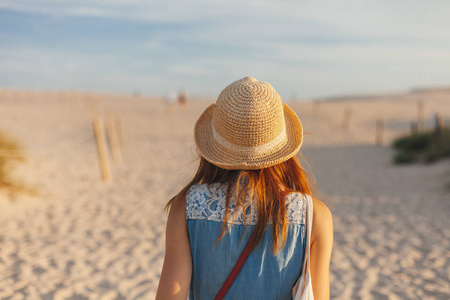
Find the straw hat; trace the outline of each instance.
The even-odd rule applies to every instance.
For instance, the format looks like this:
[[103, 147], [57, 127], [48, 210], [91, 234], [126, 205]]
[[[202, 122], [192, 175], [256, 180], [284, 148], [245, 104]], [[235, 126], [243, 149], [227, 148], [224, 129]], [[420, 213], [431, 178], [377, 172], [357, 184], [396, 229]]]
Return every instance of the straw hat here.
[[199, 154], [211, 163], [224, 169], [233, 170], [249, 170], [265, 168], [278, 164], [291, 158], [299, 151], [303, 138], [303, 131], [301, 123], [295, 112], [282, 102], [280, 96], [268, 82], [261, 82], [251, 77], [246, 77], [232, 83], [221, 92], [215, 104], [208, 107], [202, 114], [196, 123], [194, 135]]

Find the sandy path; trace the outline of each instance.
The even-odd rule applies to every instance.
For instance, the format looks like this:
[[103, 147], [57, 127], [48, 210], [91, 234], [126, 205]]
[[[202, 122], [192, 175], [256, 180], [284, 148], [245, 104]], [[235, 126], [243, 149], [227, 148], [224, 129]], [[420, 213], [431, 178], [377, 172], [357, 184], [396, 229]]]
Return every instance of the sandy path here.
[[435, 192], [442, 189], [443, 179], [450, 167], [449, 163], [425, 167], [394, 167], [390, 166], [391, 150], [369, 146], [354, 146], [352, 147], [333, 147], [324, 149], [306, 148], [304, 151], [316, 171], [317, 181], [326, 195], [334, 215], [335, 239], [331, 269], [332, 299], [447, 299], [450, 294], [449, 278], [450, 262], [450, 222], [448, 218], [450, 210], [450, 198], [448, 194]]
[[[192, 176], [195, 149], [192, 137], [193, 124], [207, 103], [195, 102], [184, 108], [169, 109], [158, 100], [145, 99], [103, 100], [103, 106], [121, 114], [125, 136], [124, 164], [112, 167], [113, 182], [105, 185], [100, 181], [89, 114], [82, 103], [38, 100], [15, 102], [9, 100], [0, 102], [0, 127], [21, 139], [25, 144], [29, 161], [17, 171], [28, 182], [40, 186], [41, 196], [37, 199], [22, 196], [12, 203], [0, 198], [0, 299], [152, 299], [155, 294], [163, 258], [165, 216], [162, 210], [166, 202]], [[306, 130], [315, 134], [306, 136], [303, 153], [310, 163], [321, 189], [326, 196], [334, 215], [335, 241], [331, 271], [332, 299], [449, 299], [450, 251], [449, 195], [444, 188], [449, 166], [447, 162], [429, 166], [394, 167], [389, 163], [392, 155], [390, 148], [371, 146], [363, 129], [358, 126], [364, 119], [354, 121], [357, 128], [346, 132], [336, 129], [342, 110], [336, 101], [333, 108], [321, 107], [322, 115], [317, 119], [305, 105], [293, 105], [303, 121]], [[371, 113], [385, 104], [372, 104]], [[392, 129], [387, 136], [394, 136]]]

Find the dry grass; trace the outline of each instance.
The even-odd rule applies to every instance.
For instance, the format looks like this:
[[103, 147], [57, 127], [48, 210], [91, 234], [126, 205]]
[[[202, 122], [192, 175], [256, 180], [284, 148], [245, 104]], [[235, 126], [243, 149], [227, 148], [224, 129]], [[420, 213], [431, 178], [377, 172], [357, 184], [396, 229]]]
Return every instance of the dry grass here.
[[[5, 192], [10, 196], [14, 196], [19, 193], [35, 194], [36, 192], [34, 189], [29, 187], [23, 182], [19, 179], [13, 177], [13, 172], [17, 164], [27, 161], [23, 153], [22, 148], [19, 142], [15, 139], [0, 131], [0, 191]], [[15, 197], [7, 197], [12, 199]]]

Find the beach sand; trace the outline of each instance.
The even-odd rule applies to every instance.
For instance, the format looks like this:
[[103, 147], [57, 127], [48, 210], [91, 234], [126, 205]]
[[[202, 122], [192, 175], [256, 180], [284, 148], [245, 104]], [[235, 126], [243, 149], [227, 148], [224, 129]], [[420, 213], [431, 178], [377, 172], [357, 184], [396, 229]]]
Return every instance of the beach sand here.
[[[190, 100], [185, 107], [167, 106], [162, 99], [122, 97], [115, 95], [80, 96], [68, 93], [18, 93], [2, 90], [0, 94], [0, 129], [16, 137], [24, 147], [28, 162], [19, 166], [14, 174], [38, 190], [38, 196], [0, 194], [0, 299], [154, 299], [164, 256], [165, 203], [190, 180], [197, 165], [193, 131], [194, 122], [210, 102]], [[301, 152], [309, 163], [323, 197], [333, 214], [335, 235], [331, 266], [331, 299], [450, 299], [450, 223], [449, 160], [427, 165], [393, 166], [393, 150], [388, 146], [395, 137], [410, 130], [410, 122], [417, 119], [417, 101], [424, 101], [425, 126], [432, 126], [434, 113], [450, 117], [450, 90], [434, 90], [421, 93], [381, 96], [370, 99], [348, 99], [317, 103], [289, 103], [301, 119], [306, 133]], [[102, 183], [92, 125], [93, 99], [101, 100], [98, 110], [103, 118], [108, 111], [120, 118], [123, 127], [124, 143], [122, 164], [111, 164], [111, 183]], [[382, 146], [375, 145], [375, 123], [380, 117], [385, 121], [385, 127]], [[342, 118], [351, 110], [351, 119], [345, 123]]]

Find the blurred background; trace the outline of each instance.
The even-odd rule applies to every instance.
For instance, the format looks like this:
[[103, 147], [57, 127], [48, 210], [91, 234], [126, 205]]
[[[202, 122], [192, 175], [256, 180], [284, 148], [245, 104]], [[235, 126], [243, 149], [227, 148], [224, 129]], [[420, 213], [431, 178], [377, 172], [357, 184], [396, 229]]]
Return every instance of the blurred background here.
[[164, 255], [165, 203], [189, 182], [197, 166], [197, 156], [193, 136], [193, 125], [204, 109], [215, 100], [225, 86], [247, 75], [269, 82], [300, 117], [306, 132], [302, 152], [308, 170], [315, 176], [322, 200], [329, 206], [334, 216], [335, 238], [331, 267], [331, 299], [450, 299], [450, 164], [450, 131], [448, 127], [450, 112], [450, 2], [444, 0], [352, 1], [176, 1], [100, 0], [94, 1], [0, 0], [0, 299], [151, 299], [155, 296]]

